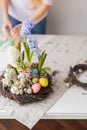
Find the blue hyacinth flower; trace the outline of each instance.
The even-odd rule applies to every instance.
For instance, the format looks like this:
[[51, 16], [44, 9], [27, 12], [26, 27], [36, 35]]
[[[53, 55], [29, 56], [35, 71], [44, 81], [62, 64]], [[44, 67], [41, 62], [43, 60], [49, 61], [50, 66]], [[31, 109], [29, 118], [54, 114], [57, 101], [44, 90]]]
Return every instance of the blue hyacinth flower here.
[[23, 36], [30, 35], [31, 34], [31, 30], [34, 28], [35, 24], [35, 22], [33, 20], [29, 19], [25, 19], [22, 24], [22, 29], [21, 27], [20, 35]]

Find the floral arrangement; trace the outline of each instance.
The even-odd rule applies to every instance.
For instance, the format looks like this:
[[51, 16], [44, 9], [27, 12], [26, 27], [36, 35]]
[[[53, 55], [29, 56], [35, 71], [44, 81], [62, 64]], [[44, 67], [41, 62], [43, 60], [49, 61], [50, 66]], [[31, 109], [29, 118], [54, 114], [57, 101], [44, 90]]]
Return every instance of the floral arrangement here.
[[[52, 91], [51, 84], [51, 78], [48, 72], [49, 71], [51, 71], [50, 67], [45, 67], [44, 65], [47, 55], [46, 51], [41, 52], [39, 48], [38, 47], [38, 42], [32, 38], [28, 37], [21, 42], [22, 41], [18, 40], [14, 42], [13, 46], [9, 47], [9, 57], [10, 61], [6, 68], [5, 72], [4, 72], [0, 81], [1, 81], [0, 90], [3, 96], [3, 93], [5, 94], [4, 96], [6, 96], [17, 101], [17, 102], [22, 104], [23, 103], [34, 101], [42, 100], [43, 99]], [[22, 30], [21, 28], [21, 33], [26, 35], [30, 34], [30, 30], [34, 27], [34, 24], [29, 20], [25, 20], [23, 23]], [[35, 56], [37, 53], [37, 62], [32, 62], [32, 59], [35, 53]]]

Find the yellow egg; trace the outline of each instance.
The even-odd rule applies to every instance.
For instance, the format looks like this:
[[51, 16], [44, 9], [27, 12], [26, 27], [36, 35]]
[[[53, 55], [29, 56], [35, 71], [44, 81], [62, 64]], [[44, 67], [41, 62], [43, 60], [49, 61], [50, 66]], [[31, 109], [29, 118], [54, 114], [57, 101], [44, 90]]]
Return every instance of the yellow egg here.
[[48, 85], [48, 80], [45, 78], [41, 78], [40, 77], [39, 82], [42, 87], [47, 87]]

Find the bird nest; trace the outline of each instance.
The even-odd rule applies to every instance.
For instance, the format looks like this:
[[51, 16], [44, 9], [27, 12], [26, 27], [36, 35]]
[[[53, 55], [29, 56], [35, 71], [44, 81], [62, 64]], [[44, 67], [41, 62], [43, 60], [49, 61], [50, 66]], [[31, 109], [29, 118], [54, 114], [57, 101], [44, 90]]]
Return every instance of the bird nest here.
[[85, 90], [87, 87], [87, 83], [82, 82], [77, 78], [79, 74], [80, 75], [85, 71], [87, 70], [87, 64], [78, 64], [73, 67], [70, 67], [69, 74], [68, 73], [68, 78], [65, 79], [65, 82], [71, 84], [69, 85], [75, 84], [75, 85], [83, 87]]
[[23, 95], [17, 94], [19, 95], [14, 94], [10, 91], [9, 87], [3, 87], [3, 82], [1, 80], [2, 80], [4, 76], [2, 75], [0, 76], [0, 91], [1, 95], [5, 96], [3, 97], [8, 97], [9, 99], [14, 100], [18, 103], [21, 104], [27, 103], [36, 102], [40, 101], [44, 99], [52, 92], [53, 92], [51, 85], [52, 87], [52, 78], [48, 73], [47, 76], [49, 83], [47, 87], [45, 88], [42, 87], [39, 92], [35, 94], [33, 93], [29, 94], [25, 93]]

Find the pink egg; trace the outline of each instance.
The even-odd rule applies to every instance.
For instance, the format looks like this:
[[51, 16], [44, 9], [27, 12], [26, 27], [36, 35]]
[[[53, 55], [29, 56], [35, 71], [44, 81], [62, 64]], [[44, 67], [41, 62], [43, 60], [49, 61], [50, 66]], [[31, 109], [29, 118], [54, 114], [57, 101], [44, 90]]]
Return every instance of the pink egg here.
[[39, 92], [41, 87], [39, 83], [36, 83], [32, 85], [32, 89], [33, 93], [38, 93]]

